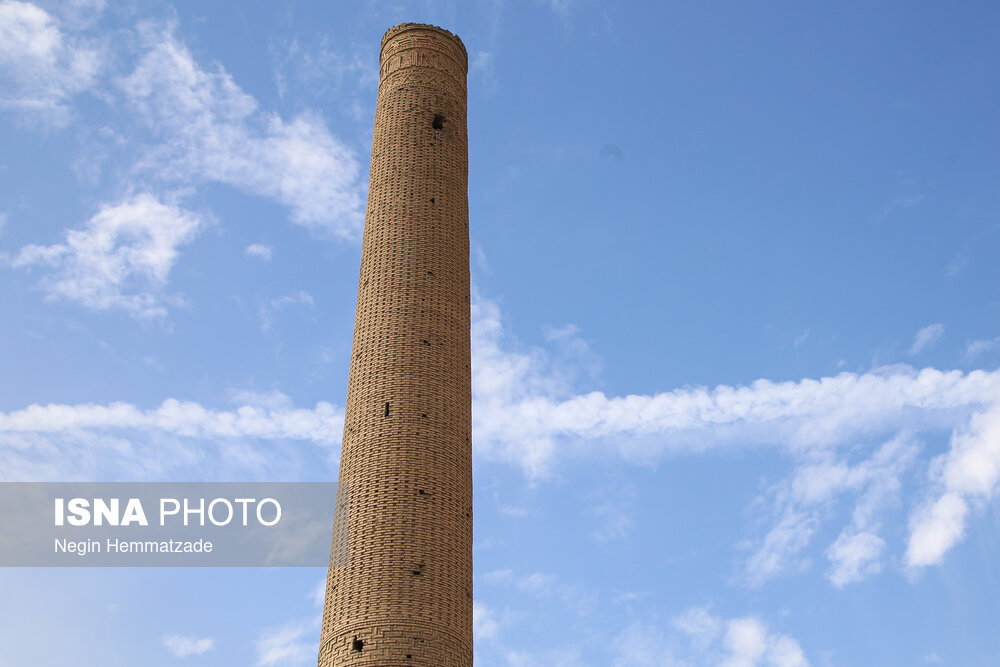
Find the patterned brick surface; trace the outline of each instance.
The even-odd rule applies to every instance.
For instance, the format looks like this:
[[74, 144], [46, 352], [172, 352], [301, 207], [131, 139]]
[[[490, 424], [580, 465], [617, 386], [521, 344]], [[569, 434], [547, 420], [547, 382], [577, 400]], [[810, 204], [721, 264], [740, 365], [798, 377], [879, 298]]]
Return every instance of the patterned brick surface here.
[[404, 24], [389, 29], [383, 37], [368, 199], [340, 469], [340, 483], [349, 489], [349, 563], [329, 569], [319, 657], [319, 666], [472, 666], [472, 507], [470, 317], [466, 99], [467, 53], [459, 38], [435, 26]]

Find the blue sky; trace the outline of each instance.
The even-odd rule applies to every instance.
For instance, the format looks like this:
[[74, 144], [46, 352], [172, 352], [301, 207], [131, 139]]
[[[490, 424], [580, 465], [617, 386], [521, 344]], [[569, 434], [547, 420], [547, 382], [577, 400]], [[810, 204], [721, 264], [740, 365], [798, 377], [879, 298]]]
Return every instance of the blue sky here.
[[[996, 72], [1000, 10], [994, 3], [655, 3], [590, 1], [186, 3], [2, 2], [0, 14], [0, 476], [4, 480], [329, 480], [337, 473], [382, 32], [403, 20], [436, 23], [459, 34], [469, 49], [470, 196], [473, 276], [476, 665], [606, 665], [1000, 665], [1000, 299], [1000, 127]], [[6, 664], [282, 666], [315, 662], [322, 569], [26, 569], [0, 571], [0, 651]]]

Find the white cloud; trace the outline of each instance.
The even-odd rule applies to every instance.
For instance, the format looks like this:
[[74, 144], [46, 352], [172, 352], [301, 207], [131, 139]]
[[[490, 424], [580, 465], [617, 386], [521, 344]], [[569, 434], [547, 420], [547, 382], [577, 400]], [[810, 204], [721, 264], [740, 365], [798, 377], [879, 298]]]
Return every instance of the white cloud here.
[[204, 653], [214, 647], [214, 640], [210, 638], [202, 638], [188, 637], [176, 635], [169, 635], [164, 637], [162, 641], [164, 646], [175, 656], [179, 658], [183, 658], [192, 655], [199, 655]]
[[882, 223], [886, 221], [892, 213], [898, 210], [910, 208], [917, 206], [924, 199], [923, 195], [909, 195], [895, 198], [885, 205], [878, 218], [878, 222]]
[[904, 428], [952, 428], [976, 408], [1000, 397], [1000, 372], [919, 370], [903, 365], [878, 368], [865, 373], [843, 373], [830, 377], [781, 382], [759, 379], [746, 386], [688, 387], [658, 394], [609, 397], [599, 391], [573, 395], [569, 390], [574, 371], [556, 365], [541, 350], [511, 351], [517, 345], [504, 333], [498, 305], [478, 297], [473, 306], [473, 350], [474, 424], [478, 453], [486, 458], [518, 463], [531, 477], [545, 476], [560, 457], [578, 455], [587, 442], [600, 442], [617, 450], [625, 459], [636, 462], [654, 461], [671, 452], [707, 450], [714, 447], [765, 444], [784, 448], [795, 455], [835, 447], [860, 434], [885, 432]]
[[913, 518], [911, 524], [911, 532], [906, 556], [907, 564], [914, 569], [939, 563], [950, 548], [964, 537], [964, 524], [968, 509], [967, 504], [957, 493], [947, 493], [921, 509]]
[[944, 460], [943, 480], [947, 491], [988, 499], [992, 496], [1000, 479], [1000, 405], [995, 405], [990, 410], [974, 415], [970, 420], [967, 428], [955, 434], [951, 439], [950, 450]]
[[581, 667], [586, 664], [582, 660], [579, 649], [571, 648], [569, 649], [557, 649], [538, 652], [508, 651], [505, 656], [508, 667]]
[[850, 532], [844, 531], [828, 549], [826, 553], [832, 565], [827, 575], [830, 581], [838, 588], [859, 581], [870, 575], [878, 573], [881, 568], [880, 559], [886, 547], [886, 541], [872, 532]]
[[945, 553], [964, 538], [970, 505], [983, 505], [995, 496], [1000, 480], [1000, 402], [971, 418], [966, 426], [952, 435], [948, 452], [935, 460], [931, 467], [932, 483], [940, 489], [937, 498], [917, 510], [911, 518], [911, 532], [906, 555], [907, 567], [914, 568], [940, 563]]
[[671, 667], [687, 664], [679, 661], [674, 657], [670, 639], [661, 628], [651, 625], [636, 622], [631, 624], [621, 631], [615, 639], [615, 667]]
[[482, 85], [483, 90], [487, 95], [491, 95], [496, 92], [498, 85], [495, 63], [495, 52], [481, 50], [473, 53], [469, 67], [470, 74], [477, 74]]
[[[310, 663], [315, 664], [322, 617], [322, 612], [318, 611], [312, 615], [304, 618], [293, 619], [281, 626], [266, 628], [260, 631], [254, 645], [257, 667], [285, 667]], [[306, 594], [305, 598], [317, 607], [322, 608], [324, 602], [327, 582], [325, 576]]]
[[99, 429], [122, 429], [155, 430], [187, 437], [241, 437], [307, 440], [325, 443], [339, 442], [341, 435], [336, 427], [343, 424], [342, 412], [326, 402], [319, 402], [314, 409], [290, 408], [265, 409], [246, 404], [232, 411], [214, 411], [194, 402], [167, 399], [157, 408], [144, 411], [129, 403], [67, 405], [63, 404], [33, 405], [18, 411], [0, 414], [0, 433], [52, 433]]
[[166, 305], [179, 302], [178, 298], [165, 293], [168, 276], [178, 254], [178, 248], [192, 241], [203, 226], [202, 219], [193, 212], [162, 203], [149, 194], [140, 194], [116, 205], [105, 205], [80, 228], [67, 230], [64, 242], [48, 246], [27, 245], [15, 256], [12, 263], [15, 267], [48, 266], [51, 270], [40, 283], [49, 298], [69, 300], [97, 310], [121, 309], [139, 318], [160, 317], [166, 315]]
[[61, 22], [74, 29], [80, 29], [89, 27], [98, 20], [106, 8], [107, 0], [55, 0], [45, 0], [60, 17]]
[[708, 612], [704, 607], [693, 607], [678, 616], [672, 619], [672, 625], [678, 630], [688, 637], [698, 651], [704, 651], [715, 642], [722, 632], [722, 621]]
[[[845, 585], [879, 571], [885, 550], [879, 541], [879, 514], [898, 497], [901, 476], [918, 457], [920, 429], [954, 430], [950, 452], [937, 461], [930, 490], [944, 497], [912, 515], [907, 562], [913, 568], [936, 562], [964, 533], [965, 514], [995, 491], [1000, 470], [997, 398], [1000, 394], [1000, 371], [943, 371], [899, 366], [795, 382], [758, 381], [742, 387], [685, 388], [653, 395], [608, 397], [599, 392], [572, 395], [567, 372], [540, 350], [508, 351], [496, 304], [477, 298], [473, 308], [474, 438], [477, 459], [514, 463], [533, 478], [546, 475], [563, 457], [583, 455], [596, 446], [632, 462], [652, 461], [671, 453], [696, 453], [723, 448], [779, 447], [794, 463], [794, 475], [769, 487], [762, 507], [773, 507], [773, 523], [747, 558], [749, 582], [759, 584], [787, 569], [804, 564], [799, 555], [845, 493], [855, 499], [851, 521], [825, 552], [831, 563], [827, 575], [835, 585]], [[262, 448], [271, 440], [299, 439], [325, 446], [338, 445], [343, 425], [343, 412], [324, 402], [311, 409], [295, 408], [286, 395], [236, 396], [245, 404], [230, 412], [169, 398], [160, 407], [144, 411], [131, 404], [34, 406], [0, 415], [1, 472], [7, 479], [77, 478], [115, 461], [112, 473], [144, 478], [179, 470], [202, 470], [211, 462], [228, 470], [263, 470], [274, 455]], [[517, 580], [521, 592], [569, 600], [573, 591], [546, 589], [541, 575]], [[850, 461], [843, 452], [857, 453], [859, 438], [898, 431], [866, 458]], [[277, 300], [276, 307], [310, 302], [302, 293]], [[212, 439], [218, 449], [186, 446], [187, 439]], [[260, 446], [231, 447], [234, 438], [255, 438]], [[73, 465], [67, 464], [66, 451], [73, 444]], [[607, 512], [602, 518], [613, 520], [622, 513]]]
[[[296, 95], [307, 95], [311, 97], [335, 96], [343, 103], [344, 98], [362, 92], [372, 100], [378, 83], [378, 69], [372, 66], [372, 60], [378, 56], [367, 51], [348, 54], [339, 53], [331, 47], [328, 36], [324, 35], [301, 45], [298, 37], [286, 43], [271, 42], [268, 49], [274, 64], [273, 72], [279, 96], [283, 101], [290, 81], [296, 85]], [[361, 103], [356, 96], [353, 102], [344, 106], [351, 108]]]
[[[334, 449], [339, 445], [343, 427], [343, 411], [326, 402], [318, 402], [313, 409], [295, 408], [289, 404], [269, 407], [247, 403], [232, 410], [211, 410], [198, 403], [167, 399], [160, 406], [145, 411], [129, 403], [61, 405], [33, 405], [18, 411], [0, 413], [0, 479], [30, 481], [59, 479], [116, 478], [151, 479], [177, 474], [224, 477], [253, 473], [282, 474], [275, 467], [275, 441], [299, 440]], [[280, 469], [286, 474], [301, 474], [297, 457], [305, 454], [294, 448], [282, 450]]]
[[[878, 514], [898, 497], [901, 476], [916, 460], [921, 446], [916, 436], [923, 430], [960, 432], [970, 424], [986, 425], [974, 412], [996, 405], [1000, 396], [1000, 371], [944, 371], [900, 365], [815, 379], [781, 382], [762, 379], [745, 386], [689, 387], [659, 394], [609, 397], [600, 392], [572, 394], [575, 361], [557, 358], [537, 349], [521, 349], [504, 333], [499, 306], [476, 295], [473, 307], [473, 367], [475, 447], [478, 458], [516, 463], [532, 478], [546, 477], [561, 459], [584, 455], [600, 444], [635, 463], [653, 462], [669, 454], [705, 452], [713, 449], [769, 446], [782, 449], [797, 465], [791, 479], [777, 484], [770, 493], [775, 513], [774, 524], [748, 557], [746, 571], [750, 584], [758, 585], [786, 569], [807, 565], [799, 556], [834, 503], [848, 493], [856, 499], [851, 521], [825, 552], [831, 564], [826, 574], [837, 587], [856, 582], [881, 570], [885, 549], [878, 524]], [[988, 436], [953, 437], [947, 478], [956, 490], [994, 488], [1000, 467]], [[965, 514], [937, 512], [933, 524], [950, 532], [922, 531], [911, 538], [911, 553], [932, 553], [915, 547], [923, 543], [943, 549], [964, 534], [947, 521], [963, 520]], [[892, 435], [868, 458], [852, 464], [838, 452], [880, 434]], [[555, 340], [579, 333], [565, 328], [551, 333]], [[910, 521], [914, 532], [922, 524], [918, 517]]]
[[279, 628], [264, 631], [255, 644], [256, 666], [262, 667], [307, 664], [316, 660], [316, 647], [314, 635], [317, 631], [318, 619], [306, 621], [291, 622]]
[[494, 611], [484, 603], [478, 601], [474, 601], [473, 608], [473, 626], [474, 636], [477, 640], [485, 640], [495, 638], [498, 632], [499, 624]]
[[754, 586], [759, 586], [792, 565], [796, 556], [809, 542], [819, 523], [814, 513], [787, 509], [777, 525], [771, 528], [759, 546], [747, 561], [746, 568], [749, 583]]
[[625, 541], [629, 538], [632, 524], [632, 508], [636, 492], [634, 486], [630, 484], [622, 484], [617, 486], [608, 486], [600, 491], [600, 501], [590, 509], [597, 519], [597, 527], [591, 532], [591, 537], [599, 542]]
[[250, 244], [245, 249], [245, 254], [249, 257], [256, 258], [265, 261], [270, 261], [272, 258], [272, 249], [268, 246], [260, 244]]
[[787, 636], [779, 635], [770, 638], [767, 656], [768, 662], [776, 667], [808, 667], [809, 663], [797, 641]]
[[754, 618], [739, 618], [728, 621], [724, 640], [724, 644], [729, 654], [724, 660], [721, 667], [751, 667], [757, 664], [767, 650], [767, 633], [761, 622]]
[[722, 667], [753, 667], [757, 665], [772, 665], [776, 667], [807, 667], [809, 663], [806, 659], [798, 642], [788, 636], [769, 632], [759, 619], [751, 617], [728, 620], [724, 643], [728, 653], [721, 662]]
[[934, 323], [920, 329], [915, 336], [914, 341], [908, 351], [910, 355], [917, 355], [925, 349], [931, 346], [939, 340], [944, 332], [944, 325], [940, 323]]
[[[243, 91], [220, 65], [203, 69], [174, 33], [175, 27], [140, 22], [131, 40], [124, 40], [116, 57], [135, 66], [131, 73], [115, 80], [117, 88], [108, 89], [108, 77], [101, 78], [104, 51], [87, 45], [76, 33], [62, 31], [56, 18], [32, 4], [8, 1], [0, 3], [0, 108], [15, 108], [34, 121], [60, 125], [69, 120], [73, 95], [91, 88], [99, 99], [137, 118], [146, 126], [141, 145], [130, 144], [119, 128], [101, 128], [98, 134], [116, 137], [115, 148], [134, 161], [122, 189], [132, 192], [146, 192], [117, 205], [106, 205], [89, 223], [88, 229], [67, 231], [67, 244], [26, 247], [15, 261], [20, 265], [51, 263], [57, 275], [42, 284], [50, 297], [73, 300], [96, 309], [121, 308], [138, 317], [163, 317], [169, 304], [182, 302], [163, 293], [165, 274], [155, 260], [168, 258], [166, 269], [175, 260], [177, 247], [191, 241], [202, 223], [195, 214], [160, 202], [188, 195], [205, 182], [225, 183], [253, 195], [272, 198], [289, 208], [291, 220], [322, 236], [357, 240], [362, 228], [364, 191], [359, 162], [354, 152], [331, 134], [320, 116], [308, 111], [288, 120], [260, 110], [255, 99]], [[70, 29], [85, 27], [103, 8], [98, 1], [60, 5]], [[257, 244], [248, 247], [246, 254], [267, 261], [271, 248]], [[88, 163], [89, 179], [100, 173], [97, 163], [105, 158], [104, 148], [87, 153], [100, 155]], [[158, 257], [148, 257], [149, 244], [160, 242]]]
[[256, 100], [241, 89], [220, 65], [209, 71], [201, 68], [184, 44], [170, 30], [146, 32], [149, 48], [131, 74], [118, 82], [128, 104], [161, 140], [145, 152], [135, 167], [136, 174], [174, 186], [204, 181], [225, 183], [255, 195], [271, 197], [290, 208], [293, 221], [321, 234], [350, 239], [358, 238], [363, 220], [359, 162], [353, 152], [330, 134], [320, 116], [307, 112], [289, 121], [258, 110]]
[[562, 582], [556, 575], [538, 572], [519, 576], [509, 569], [500, 569], [486, 574], [483, 579], [487, 584], [509, 586], [519, 593], [543, 602], [555, 602], [568, 611], [580, 616], [588, 615], [596, 606], [597, 600], [594, 594], [574, 584]]
[[327, 580], [325, 576], [322, 579], [318, 581], [316, 586], [312, 591], [309, 596], [311, 600], [316, 606], [321, 608], [324, 606], [327, 586]]
[[547, 6], [557, 15], [561, 18], [564, 19], [568, 18], [574, 3], [574, 0], [541, 0], [542, 4]]
[[260, 310], [261, 325], [263, 330], [267, 331], [271, 328], [274, 322], [274, 317], [282, 310], [292, 307], [304, 307], [308, 309], [313, 309], [314, 305], [313, 297], [307, 292], [303, 290], [299, 290], [298, 292], [272, 299], [261, 305]]
[[995, 350], [1000, 349], [1000, 336], [992, 339], [983, 339], [973, 341], [967, 344], [966, 355], [968, 359], [975, 359], [981, 355]]
[[55, 18], [44, 10], [32, 4], [7, 0], [0, 3], [0, 107], [15, 110], [25, 121], [62, 126], [69, 120], [71, 114], [68, 102], [72, 96], [91, 87], [95, 82], [103, 64], [100, 50], [79, 40], [71, 39], [60, 30]]
[[887, 505], [894, 501], [901, 486], [900, 477], [913, 463], [919, 451], [919, 444], [909, 434], [899, 434], [882, 445], [868, 459], [852, 464], [828, 452], [799, 463], [790, 479], [775, 484], [770, 492], [777, 521], [747, 561], [748, 582], [753, 586], [760, 585], [785, 570], [795, 567], [804, 568], [809, 564], [799, 556], [823, 521], [829, 519], [830, 509], [846, 495], [854, 494], [856, 499], [850, 523], [825, 553], [831, 564], [826, 576], [838, 587], [861, 580], [880, 571], [883, 540], [876, 535], [878, 516]]
[[[665, 623], [627, 622], [613, 639], [613, 666], [618, 667], [677, 667], [695, 665], [725, 665], [732, 667], [757, 665], [773, 667], [806, 667], [810, 664], [797, 640], [785, 634], [771, 630], [761, 618], [754, 616], [727, 618], [712, 613], [706, 607], [691, 607]], [[601, 612], [592, 615], [578, 614], [583, 628], [595, 628], [583, 631], [589, 636], [569, 650], [553, 650], [546, 652], [511, 652], [506, 654], [507, 665], [588, 664], [584, 656], [593, 658], [595, 654], [585, 647], [595, 641], [603, 643], [598, 630], [591, 623], [596, 622], [603, 628], [607, 628], [607, 618]], [[534, 594], [530, 612], [506, 612], [503, 623], [497, 623], [497, 633], [489, 632], [489, 639], [497, 639], [501, 628], [508, 623], [531, 623], [535, 616], [551, 616], [553, 612], [539, 604], [540, 597]], [[492, 571], [484, 576], [486, 583], [507, 585], [516, 589], [531, 575], [521, 576], [508, 569]], [[545, 580], [545, 590], [554, 591], [561, 584], [557, 578], [546, 575], [537, 579]], [[484, 605], [476, 623], [495, 618], [495, 613]], [[598, 611], [606, 608], [600, 602], [592, 607]], [[508, 637], [504, 637], [493, 644], [509, 643]], [[477, 630], [477, 645], [483, 638]]]
[[[672, 626], [689, 640], [689, 650], [685, 656], [694, 664], [715, 664], [724, 667], [753, 667], [760, 665], [775, 667], [808, 667], [809, 663], [797, 641], [784, 634], [770, 631], [761, 619], [753, 616], [727, 619], [716, 616], [703, 608], [692, 608], [672, 620]], [[678, 653], [668, 645], [661, 645], [659, 652], [668, 656]], [[671, 657], [665, 664], [675, 664]]]

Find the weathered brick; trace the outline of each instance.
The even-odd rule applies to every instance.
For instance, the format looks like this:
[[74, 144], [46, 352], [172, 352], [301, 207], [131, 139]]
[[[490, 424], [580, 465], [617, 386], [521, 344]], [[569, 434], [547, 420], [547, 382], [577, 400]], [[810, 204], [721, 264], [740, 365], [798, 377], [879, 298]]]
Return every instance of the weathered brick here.
[[320, 667], [423, 665], [437, 667], [472, 666], [472, 501], [469, 240], [468, 228], [467, 53], [459, 37], [428, 24], [400, 24], [383, 36], [368, 198], [340, 468], [340, 485], [349, 491], [347, 563], [330, 562], [318, 663]]

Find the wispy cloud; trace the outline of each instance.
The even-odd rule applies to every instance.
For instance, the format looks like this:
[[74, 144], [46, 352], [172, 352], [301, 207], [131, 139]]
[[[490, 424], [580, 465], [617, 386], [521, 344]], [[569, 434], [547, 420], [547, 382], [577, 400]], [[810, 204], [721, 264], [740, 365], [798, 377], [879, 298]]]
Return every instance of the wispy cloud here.
[[482, 578], [487, 584], [510, 587], [523, 595], [529, 596], [542, 603], [555, 603], [566, 613], [571, 613], [577, 616], [584, 616], [592, 612], [597, 606], [597, 595], [593, 592], [573, 583], [568, 583], [560, 579], [557, 575], [541, 572], [534, 572], [527, 574], [519, 574], [509, 569], [500, 569], [488, 573]]
[[193, 655], [201, 655], [214, 647], [214, 640], [210, 638], [199, 638], [176, 635], [170, 635], [163, 637], [162, 643], [175, 657], [182, 658]]
[[312, 591], [309, 596], [314, 605], [320, 608], [324, 606], [327, 584], [326, 576], [318, 581], [316, 586]]
[[355, 240], [361, 231], [363, 190], [359, 184], [361, 167], [354, 153], [330, 133], [316, 113], [304, 113], [289, 121], [258, 110], [258, 101], [243, 91], [220, 65], [211, 70], [202, 69], [171, 27], [145, 30], [148, 48], [130, 75], [117, 80], [129, 109], [136, 113], [159, 141], [148, 146], [133, 169], [137, 176], [172, 187], [205, 182], [223, 182], [252, 194], [276, 199], [291, 210], [291, 219], [319, 234]]
[[541, 3], [546, 6], [558, 16], [563, 19], [568, 18], [574, 5], [574, 0], [540, 0]]
[[310, 40], [303, 44], [298, 38], [283, 42], [275, 41], [270, 44], [268, 50], [273, 62], [273, 72], [279, 96], [283, 100], [290, 86], [294, 85], [297, 93], [313, 96], [323, 94], [339, 94], [341, 98], [361, 90], [372, 97], [378, 82], [378, 70], [368, 58], [377, 58], [377, 52], [355, 52], [346, 54], [339, 51], [331, 45], [328, 37], [324, 35], [317, 40]]
[[281, 627], [265, 630], [255, 643], [256, 663], [257, 667], [264, 667], [307, 664], [316, 660], [316, 647], [315, 636], [318, 632], [319, 618], [290, 622]]
[[809, 663], [798, 641], [788, 635], [770, 630], [764, 620], [755, 616], [724, 618], [713, 614], [705, 608], [694, 607], [673, 618], [668, 626], [664, 627], [635, 622], [624, 628], [614, 640], [618, 656], [613, 664], [617, 667], [678, 667], [696, 664], [710, 664], [722, 667], [808, 667]]
[[[127, 161], [118, 190], [133, 193], [120, 203], [106, 203], [83, 229], [68, 229], [66, 242], [49, 246], [28, 245], [14, 261], [20, 266], [49, 264], [54, 274], [42, 284], [49, 296], [78, 302], [95, 309], [122, 309], [138, 317], [163, 317], [168, 306], [182, 301], [165, 293], [167, 275], [180, 247], [190, 242], [202, 226], [202, 217], [180, 207], [183, 202], [207, 183], [226, 183], [251, 195], [274, 199], [288, 208], [290, 220], [320, 236], [355, 241], [360, 237], [363, 218], [364, 183], [356, 154], [330, 132], [320, 114], [308, 110], [288, 119], [260, 109], [257, 100], [242, 89], [222, 66], [203, 67], [178, 36], [174, 23], [141, 22], [110, 54], [111, 45], [93, 46], [79, 32], [101, 7], [80, 7], [66, 14], [69, 25], [61, 26], [54, 16], [29, 3], [7, 1], [0, 3], [0, 108], [11, 108], [44, 125], [64, 125], [73, 114], [73, 96], [90, 89], [98, 101], [115, 106], [118, 125], [93, 131], [88, 136], [113, 137], [114, 150]], [[266, 260], [271, 249], [254, 244], [247, 255]], [[103, 64], [110, 59], [128, 74], [116, 77]], [[90, 164], [87, 178], [97, 179], [100, 169]], [[129, 122], [137, 120], [143, 132], [130, 132]], [[87, 152], [108, 158], [106, 147]]]
[[561, 367], [541, 349], [520, 350], [504, 331], [498, 305], [480, 298], [474, 306], [473, 385], [477, 408], [474, 417], [478, 448], [484, 457], [518, 463], [530, 476], [544, 476], [560, 457], [579, 455], [594, 441], [616, 449], [623, 458], [635, 462], [654, 461], [670, 453], [702, 451], [718, 447], [766, 445], [777, 446], [797, 455], [838, 446], [852, 436], [904, 428], [953, 427], [980, 406], [990, 404], [1000, 396], [1000, 372], [919, 370], [903, 365], [883, 367], [864, 373], [843, 373], [830, 377], [781, 382], [759, 379], [746, 386], [689, 387], [656, 394], [609, 397], [598, 391], [575, 395], [568, 389], [577, 369]]
[[[312, 442], [325, 448], [338, 447], [343, 430], [343, 411], [323, 401], [311, 409], [295, 408], [289, 402], [275, 406], [249, 401], [232, 410], [214, 410], [193, 402], [167, 399], [159, 407], [144, 410], [130, 403], [59, 405], [36, 405], [0, 415], [0, 478], [7, 480], [38, 481], [58, 479], [116, 478], [147, 479], [165, 478], [173, 474], [225, 477], [258, 473], [282, 474], [273, 469], [274, 441], [295, 440]], [[284, 451], [284, 465], [296, 466], [296, 452]], [[301, 475], [303, 470], [293, 468], [283, 472]]]
[[975, 340], [967, 344], [966, 353], [966, 357], [972, 361], [982, 355], [996, 350], [1000, 350], [1000, 336], [992, 339], [985, 339]]
[[[315, 663], [322, 616], [318, 609], [310, 615], [293, 619], [280, 626], [265, 628], [259, 631], [254, 646], [257, 667], [286, 667]], [[326, 582], [325, 577], [311, 590], [305, 596], [312, 606], [321, 608], [324, 601]]]
[[[831, 505], [849, 498], [855, 504], [851, 519], [825, 553], [831, 564], [826, 576], [840, 587], [880, 570], [885, 551], [879, 534], [882, 509], [896, 500], [903, 473], [918, 461], [921, 431], [953, 431], [950, 450], [932, 463], [926, 488], [928, 504], [912, 514], [907, 562], [912, 569], [935, 563], [963, 537], [965, 516], [996, 488], [999, 473], [1000, 371], [944, 371], [896, 366], [817, 379], [783, 382], [762, 379], [745, 386], [689, 387], [651, 395], [605, 396], [602, 392], [574, 393], [577, 363], [534, 349], [521, 349], [503, 331], [498, 305], [477, 296], [473, 317], [474, 441], [478, 460], [517, 464], [532, 480], [544, 479], [567, 457], [614, 453], [626, 462], [643, 465], [673, 454], [699, 455], [713, 451], [776, 448], [793, 463], [792, 476], [772, 483], [760, 504], [774, 513], [765, 535], [752, 543], [747, 562], [748, 581], [758, 584], [802, 563], [798, 555], [811, 541]], [[183, 444], [186, 438], [212, 438], [224, 449], [234, 438], [307, 440], [326, 447], [339, 444], [344, 413], [325, 401], [311, 409], [295, 408], [287, 396], [238, 396], [245, 404], [234, 411], [210, 409], [197, 403], [169, 399], [157, 408], [143, 410], [132, 404], [34, 406], [0, 415], [1, 474], [6, 478], [36, 479], [59, 473], [72, 480], [114, 460], [118, 472], [144, 479], [163, 470], [204, 469], [209, 453]], [[264, 449], [243, 445], [226, 463], [230, 471], [264, 469]], [[619, 503], [597, 513], [618, 537], [627, 529], [628, 511]], [[72, 442], [86, 454], [68, 468], [63, 451]], [[574, 329], [551, 330], [556, 345], [579, 334]], [[882, 443], [859, 457], [859, 441]], [[158, 444], [164, 435], [176, 440], [169, 452]], [[300, 294], [287, 296], [288, 304], [304, 302]], [[224, 466], [218, 453], [213, 463]]]
[[190, 211], [161, 202], [149, 194], [141, 194], [115, 205], [105, 205], [80, 228], [67, 230], [64, 243], [47, 246], [27, 245], [12, 260], [13, 267], [47, 267], [49, 271], [40, 283], [49, 298], [68, 300], [96, 310], [120, 309], [140, 318], [163, 317], [166, 313], [166, 305], [181, 302], [180, 298], [165, 291], [169, 273], [178, 256], [180, 247], [192, 241], [204, 225], [202, 217]]
[[598, 490], [597, 503], [590, 509], [598, 522], [591, 534], [592, 538], [599, 542], [627, 541], [630, 536], [632, 523], [633, 506], [637, 493], [633, 484], [626, 482], [625, 483], [609, 484]]
[[795, 564], [795, 558], [809, 543], [818, 526], [818, 519], [813, 513], [794, 509], [786, 509], [777, 523], [769, 531], [748, 559], [746, 565], [746, 572], [748, 583], [753, 586], [759, 586]]
[[298, 292], [269, 300], [260, 306], [260, 310], [261, 326], [264, 331], [269, 331], [273, 324], [275, 316], [281, 311], [288, 308], [301, 307], [312, 309], [314, 308], [314, 300], [311, 294], [303, 290], [299, 290]]
[[478, 76], [484, 92], [488, 95], [492, 95], [497, 91], [498, 85], [495, 64], [495, 52], [480, 50], [473, 54], [471, 60], [469, 68], [471, 74]]
[[266, 262], [272, 260], [272, 251], [271, 247], [261, 244], [251, 244], [246, 247], [244, 252], [249, 257], [259, 259]]
[[499, 626], [499, 622], [493, 609], [481, 602], [475, 601], [473, 605], [473, 625], [474, 637], [478, 640], [487, 640], [496, 637]]
[[1000, 482], [1000, 402], [973, 416], [967, 425], [952, 435], [949, 450], [935, 459], [930, 468], [931, 482], [937, 493], [911, 516], [911, 533], [906, 554], [906, 566], [915, 570], [925, 566], [941, 563], [946, 552], [964, 538], [970, 506], [977, 505], [983, 506], [995, 494]]
[[[616, 450], [625, 461], [651, 463], [671, 454], [708, 452], [714, 449], [777, 447], [796, 464], [791, 478], [774, 484], [763, 506], [773, 507], [774, 519], [765, 536], [754, 543], [746, 564], [747, 582], [757, 586], [784, 571], [805, 564], [798, 555], [808, 546], [831, 505], [847, 496], [855, 500], [851, 521], [827, 549], [829, 581], [838, 587], [859, 581], [881, 570], [886, 546], [879, 532], [881, 511], [896, 500], [903, 473], [916, 462], [921, 445], [917, 435], [923, 430], [953, 432], [950, 452], [934, 465], [949, 472], [936, 483], [945, 495], [912, 518], [907, 561], [915, 569], [936, 562], [963, 537], [966, 498], [996, 487], [1000, 464], [989, 436], [993, 406], [1000, 404], [1000, 371], [944, 371], [900, 365], [795, 382], [756, 381], [746, 386], [692, 387], [657, 394], [609, 397], [598, 391], [578, 395], [569, 390], [574, 374], [550, 355], [538, 349], [519, 350], [504, 332], [499, 307], [479, 297], [474, 306], [474, 427], [478, 457], [518, 464], [531, 478], [545, 478], [561, 459], [584, 455], [593, 448]], [[841, 450], [881, 434], [890, 435], [868, 458], [855, 462], [846, 460]]]
[[923, 195], [909, 195], [895, 198], [884, 206], [878, 217], [878, 222], [884, 222], [895, 212], [902, 209], [912, 208], [920, 204], [923, 199]]
[[587, 663], [584, 660], [579, 649], [575, 648], [562, 648], [558, 649], [550, 649], [539, 651], [524, 651], [510, 650], [504, 655], [507, 667], [586, 667]]
[[908, 351], [910, 355], [917, 355], [925, 349], [931, 346], [939, 340], [944, 332], [944, 325], [940, 323], [934, 323], [920, 329], [915, 336], [914, 341]]
[[798, 557], [823, 522], [829, 518], [831, 507], [853, 496], [855, 501], [850, 524], [843, 529], [837, 539], [825, 552], [831, 565], [826, 575], [837, 588], [859, 581], [879, 571], [884, 540], [877, 535], [879, 514], [895, 500], [901, 486], [900, 476], [913, 464], [919, 451], [919, 444], [908, 435], [900, 434], [882, 445], [868, 459], [852, 464], [830, 452], [809, 456], [797, 465], [791, 478], [776, 483], [769, 491], [770, 499], [764, 499], [764, 505], [770, 504], [777, 519], [764, 538], [756, 544], [747, 564], [748, 583], [757, 586], [786, 570], [803, 567], [806, 563]]
[[31, 3], [8, 1], [0, 2], [0, 107], [16, 111], [20, 119], [26, 122], [60, 127], [67, 123], [72, 115], [69, 101], [75, 95], [93, 86], [104, 64], [100, 48], [64, 34], [54, 16]]
[[881, 571], [881, 558], [886, 548], [886, 541], [876, 534], [871, 532], [845, 530], [827, 550], [827, 556], [832, 564], [827, 576], [837, 588], [862, 580]]

